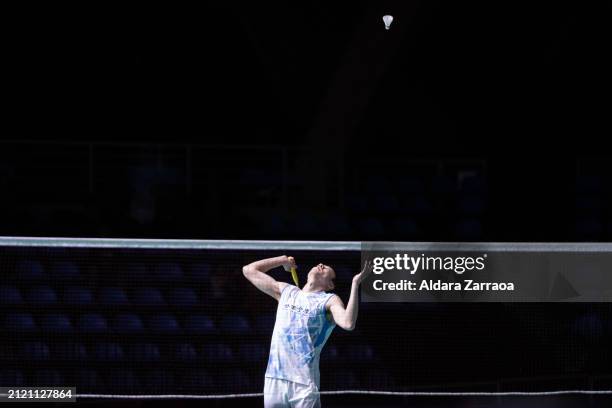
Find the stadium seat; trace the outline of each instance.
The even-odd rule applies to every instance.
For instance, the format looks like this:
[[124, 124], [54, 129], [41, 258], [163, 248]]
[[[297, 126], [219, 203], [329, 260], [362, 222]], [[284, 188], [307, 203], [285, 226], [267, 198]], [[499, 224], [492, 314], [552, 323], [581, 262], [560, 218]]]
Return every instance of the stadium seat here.
[[159, 333], [171, 334], [180, 333], [180, 327], [175, 317], [166, 313], [162, 313], [164, 314], [155, 315], [148, 318], [147, 321], [149, 330]]
[[316, 234], [321, 232], [321, 228], [317, 220], [311, 216], [304, 214], [296, 216], [291, 224], [291, 227], [294, 232], [301, 235], [312, 236]]
[[584, 215], [588, 215], [593, 212], [601, 212], [605, 207], [604, 202], [601, 197], [587, 196], [577, 196], [576, 199], [576, 210]]
[[407, 213], [413, 215], [424, 215], [428, 214], [432, 212], [432, 205], [426, 197], [422, 195], [411, 195], [403, 198], [402, 210]]
[[346, 216], [338, 214], [333, 214], [326, 217], [324, 222], [323, 227], [326, 233], [332, 236], [337, 237], [345, 237], [349, 235], [351, 231], [349, 223]]
[[14, 286], [8, 286], [2, 285], [4, 286], [0, 286], [0, 305], [17, 305], [22, 303], [23, 301], [21, 294], [18, 288]]
[[478, 220], [472, 219], [460, 220], [456, 225], [455, 232], [457, 237], [461, 239], [477, 239], [481, 238], [482, 234], [482, 223]]
[[384, 226], [379, 220], [372, 218], [368, 218], [360, 222], [360, 231], [363, 239], [367, 240], [369, 239], [378, 238], [384, 236], [385, 232]]
[[104, 379], [107, 387], [110, 392], [136, 393], [138, 389], [140, 384], [138, 379], [134, 372], [127, 370], [124, 369], [120, 370], [114, 370], [108, 373]]
[[578, 336], [581, 340], [592, 341], [590, 342], [598, 341], [603, 336], [605, 328], [604, 329], [604, 324], [599, 315], [595, 313], [586, 313], [576, 319], [573, 324], [572, 327], [574, 334]]
[[34, 384], [45, 386], [64, 386], [65, 384], [63, 377], [58, 370], [37, 370], [34, 375]]
[[604, 183], [601, 177], [595, 175], [593, 176], [581, 176], [577, 177], [576, 182], [576, 189], [578, 193], [587, 194], [599, 193], [603, 192]]
[[357, 377], [354, 372], [346, 370], [336, 370], [330, 375], [332, 376], [327, 376], [322, 379], [322, 383], [325, 382], [329, 384], [334, 384], [334, 388], [341, 389], [351, 389], [357, 385]]
[[577, 238], [583, 240], [598, 240], [602, 235], [604, 231], [603, 222], [599, 218], [589, 217], [587, 218], [581, 218], [576, 221], [576, 230]]
[[72, 332], [73, 328], [70, 320], [67, 315], [59, 314], [49, 314], [42, 317], [40, 327], [45, 331], [59, 333], [68, 333]]
[[216, 329], [213, 321], [210, 317], [202, 315], [189, 315], [185, 320], [184, 326], [187, 332], [193, 334], [202, 334], [200, 335], [212, 334], [216, 332]]
[[368, 209], [368, 203], [366, 198], [360, 195], [351, 195], [347, 197], [346, 203], [349, 210], [354, 213], [365, 213]]
[[453, 177], [447, 176], [434, 176], [431, 180], [430, 189], [432, 193], [437, 194], [446, 195], [455, 193], [457, 189], [457, 185]]
[[392, 378], [386, 371], [378, 369], [369, 369], [365, 371], [364, 385], [367, 389], [376, 390], [381, 390], [388, 389], [395, 384], [394, 383]]
[[25, 313], [8, 313], [5, 318], [4, 327], [5, 330], [11, 332], [25, 332], [37, 330], [37, 326], [31, 314]]
[[210, 277], [211, 268], [209, 264], [205, 263], [197, 263], [191, 265], [188, 267], [189, 275], [195, 282], [203, 283], [207, 283], [209, 281]]
[[191, 370], [184, 373], [180, 376], [180, 384], [189, 390], [199, 392], [203, 392], [210, 391], [214, 389], [214, 383], [211, 375], [207, 371], [203, 370]]
[[153, 277], [159, 281], [170, 282], [178, 282], [183, 279], [183, 273], [182, 269], [180, 265], [173, 263], [165, 262], [154, 265], [153, 270]]
[[197, 352], [192, 344], [184, 343], [174, 345], [174, 359], [181, 361], [194, 361], [197, 357]]
[[124, 314], [119, 314], [115, 316], [112, 323], [112, 327], [114, 331], [120, 334], [139, 333], [144, 330], [144, 326], [139, 316], [135, 314], [126, 313]]
[[407, 239], [415, 237], [418, 233], [418, 227], [415, 221], [411, 218], [398, 218], [393, 221], [393, 228], [396, 235], [399, 239], [405, 238]]
[[71, 361], [78, 360], [76, 361], [86, 360], [88, 356], [87, 350], [84, 345], [80, 343], [68, 342], [57, 342], [51, 345], [51, 354], [53, 358], [61, 360], [66, 360]]
[[422, 178], [418, 176], [402, 176], [396, 184], [397, 186], [397, 191], [407, 194], [420, 194], [424, 193], [424, 182]]
[[334, 361], [338, 359], [339, 357], [339, 353], [338, 348], [334, 345], [325, 345], [321, 353], [321, 360], [324, 361]]
[[222, 331], [228, 334], [239, 335], [244, 334], [248, 334], [251, 329], [248, 320], [243, 316], [230, 314], [232, 315], [226, 315], [221, 321], [221, 327]]
[[374, 355], [372, 347], [368, 345], [356, 345], [352, 344], [347, 347], [346, 355], [350, 361], [368, 362], [374, 360]]
[[370, 175], [365, 177], [365, 191], [371, 195], [377, 195], [382, 193], [386, 193], [393, 190], [391, 186], [387, 177], [383, 176], [374, 175]]
[[115, 343], [111, 343], [101, 342], [93, 345], [91, 353], [92, 357], [96, 360], [101, 361], [111, 362], [120, 361], [124, 359], [124, 353], [123, 349], [119, 344]]
[[89, 289], [81, 287], [69, 287], [64, 290], [63, 297], [63, 303], [67, 305], [74, 306], [82, 306], [89, 305], [93, 303], [93, 297], [91, 292]]
[[116, 287], [104, 287], [99, 290], [98, 297], [98, 303], [102, 305], [109, 306], [124, 306], [129, 304], [128, 298], [125, 292], [122, 288]]
[[135, 289], [132, 299], [134, 304], [138, 305], [147, 306], [161, 306], [165, 305], [165, 302], [160, 291], [158, 289], [149, 287], [143, 287]]
[[260, 344], [244, 344], [240, 345], [238, 354], [239, 354], [241, 361], [252, 363], [267, 361], [268, 357], [268, 349]]
[[11, 369], [0, 369], [0, 383], [2, 387], [11, 386], [21, 386], [25, 385], [24, 375], [21, 370]]
[[170, 290], [168, 294], [168, 301], [170, 305], [182, 307], [192, 307], [198, 305], [198, 298], [194, 290], [190, 288], [186, 287], [178, 287]]
[[33, 341], [31, 342], [24, 342], [22, 348], [21, 358], [25, 360], [44, 360], [48, 359], [50, 355], [49, 348], [47, 344], [39, 341]]
[[151, 276], [148, 271], [146, 266], [142, 264], [131, 262], [133, 263], [128, 263], [122, 268], [123, 270], [122, 274], [128, 281], [141, 282]]
[[89, 369], [80, 369], [75, 372], [73, 382], [76, 386], [79, 393], [85, 393], [98, 391], [103, 389], [103, 384], [99, 375], [97, 371]]
[[485, 202], [483, 198], [477, 195], [464, 195], [459, 198], [457, 204], [457, 208], [460, 213], [468, 215], [475, 215], [483, 213], [485, 209]]
[[201, 349], [201, 355], [206, 362], [221, 363], [229, 363], [233, 361], [234, 356], [232, 351], [230, 347], [226, 345], [222, 344], [204, 344]]
[[243, 370], [237, 369], [230, 369], [222, 372], [219, 376], [215, 377], [215, 382], [216, 386], [220, 389], [230, 390], [235, 389], [244, 390], [249, 389], [250, 385], [250, 380], [247, 374]]
[[27, 302], [32, 304], [41, 305], [51, 305], [57, 303], [57, 296], [54, 290], [47, 286], [37, 286], [39, 287], [34, 287], [27, 291], [25, 297]]
[[147, 370], [142, 373], [141, 380], [143, 385], [149, 393], [156, 394], [174, 390], [174, 377], [173, 373], [167, 370], [153, 370], [151, 371]]
[[136, 361], [144, 361], [148, 362], [155, 361], [159, 361], [161, 356], [159, 348], [156, 344], [148, 343], [134, 343], [126, 346], [126, 354], [128, 359]]
[[483, 193], [486, 189], [486, 183], [485, 178], [481, 175], [473, 175], [463, 179], [460, 185], [460, 190], [465, 193]]
[[16, 267], [16, 276], [19, 281], [37, 280], [45, 278], [45, 273], [42, 265], [39, 261], [33, 260], [23, 260], [17, 262]]
[[400, 211], [400, 203], [397, 197], [392, 195], [379, 195], [374, 197], [373, 198], [373, 209], [378, 213], [386, 214], [387, 213], [395, 213]]
[[102, 316], [98, 314], [85, 314], [80, 316], [79, 315], [77, 326], [80, 331], [87, 333], [96, 333], [107, 332], [108, 328], [106, 319]]
[[54, 280], [71, 281], [79, 278], [79, 270], [76, 264], [70, 261], [59, 261], [51, 264], [50, 271], [51, 271], [51, 275]]
[[265, 313], [258, 315], [255, 319], [255, 329], [258, 334], [271, 334], [274, 327], [275, 321], [275, 314], [271, 313]]

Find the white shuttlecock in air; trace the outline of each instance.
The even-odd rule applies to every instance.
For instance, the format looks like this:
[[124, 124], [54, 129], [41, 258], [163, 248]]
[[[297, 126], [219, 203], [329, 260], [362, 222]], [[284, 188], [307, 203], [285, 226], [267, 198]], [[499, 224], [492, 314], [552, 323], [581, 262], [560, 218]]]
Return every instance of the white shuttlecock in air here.
[[384, 17], [383, 15], [383, 21], [385, 25], [385, 29], [388, 30], [390, 29], [391, 24], [393, 20], [393, 16], [389, 15], [385, 15]]

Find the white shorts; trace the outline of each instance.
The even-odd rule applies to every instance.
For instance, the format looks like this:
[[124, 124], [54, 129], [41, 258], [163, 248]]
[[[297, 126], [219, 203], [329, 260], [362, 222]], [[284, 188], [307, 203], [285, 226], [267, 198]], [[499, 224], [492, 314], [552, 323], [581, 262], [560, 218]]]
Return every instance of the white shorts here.
[[305, 385], [286, 380], [266, 377], [264, 387], [264, 408], [320, 408], [321, 405], [318, 387], [313, 382], [309, 385]]

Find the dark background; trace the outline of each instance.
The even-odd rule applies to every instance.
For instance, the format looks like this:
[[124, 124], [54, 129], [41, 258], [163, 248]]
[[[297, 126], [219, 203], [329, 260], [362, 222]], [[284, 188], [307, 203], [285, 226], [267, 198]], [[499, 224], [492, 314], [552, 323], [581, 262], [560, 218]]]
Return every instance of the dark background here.
[[[607, 141], [612, 133], [610, 117], [610, 5], [605, 3], [563, 2], [458, 2], [426, 1], [310, 2], [210, 2], [196, 5], [34, 6], [7, 9], [3, 55], [3, 129], [0, 142], [0, 235], [102, 237], [254, 239], [466, 241], [609, 241], [612, 234], [612, 188]], [[475, 306], [417, 311], [408, 304], [393, 313], [404, 324], [418, 323], [419, 331], [398, 331], [398, 339], [379, 356], [385, 362], [398, 361], [392, 351], [420, 350], [414, 368], [421, 378], [432, 360], [449, 369], [432, 352], [449, 333], [457, 336], [465, 349], [497, 353], [487, 340], [501, 332], [501, 344], [517, 354], [506, 354], [504, 367], [520, 377], [540, 373], [592, 375], [609, 373], [610, 310], [605, 304], [571, 307], [498, 305], [482, 310]], [[469, 353], [457, 356], [447, 351], [473, 379], [496, 358], [473, 364]], [[375, 329], [387, 310], [374, 308], [363, 326], [379, 357]], [[541, 368], [534, 361], [556, 340], [558, 354], [547, 354]], [[390, 31], [385, 31], [381, 16], [388, 13], [396, 17]], [[387, 373], [413, 385], [396, 364]], [[28, 306], [26, 281], [14, 281]], [[529, 368], [525, 373], [517, 356], [522, 348]], [[450, 381], [454, 372], [446, 371], [435, 380]], [[43, 270], [50, 269], [53, 261], [40, 256]], [[472, 337], [479, 338], [478, 348], [470, 348]], [[562, 382], [542, 385], [558, 389]]]

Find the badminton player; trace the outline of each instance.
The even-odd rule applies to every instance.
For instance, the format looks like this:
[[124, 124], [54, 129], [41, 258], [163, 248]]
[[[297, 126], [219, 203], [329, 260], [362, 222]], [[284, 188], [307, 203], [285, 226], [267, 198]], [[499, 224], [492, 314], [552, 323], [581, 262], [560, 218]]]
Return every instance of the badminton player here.
[[367, 263], [361, 272], [353, 277], [350, 295], [346, 308], [339, 296], [326, 292], [334, 289], [335, 272], [329, 265], [319, 264], [309, 271], [306, 284], [302, 288], [283, 282], [276, 281], [266, 272], [281, 266], [288, 270], [296, 267], [294, 257], [281, 256], [257, 261], [243, 267], [243, 275], [258, 289], [276, 299], [278, 304], [264, 386], [264, 408], [279, 408], [283, 407], [300, 408], [321, 407], [319, 391], [320, 384], [319, 361], [321, 351], [333, 329], [337, 325], [346, 330], [354, 330], [358, 312], [358, 289], [361, 282], [372, 271]]

